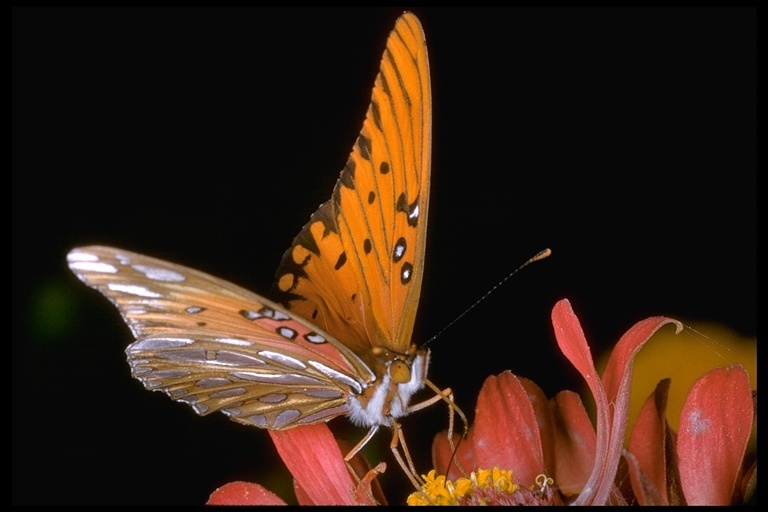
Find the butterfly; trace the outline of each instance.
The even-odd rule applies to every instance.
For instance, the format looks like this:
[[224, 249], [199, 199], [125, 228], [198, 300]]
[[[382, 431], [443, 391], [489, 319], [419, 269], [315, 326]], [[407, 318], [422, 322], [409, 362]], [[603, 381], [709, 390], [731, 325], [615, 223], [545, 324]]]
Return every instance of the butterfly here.
[[[425, 36], [417, 16], [407, 12], [400, 17], [388, 39], [364, 124], [330, 198], [318, 208], [282, 257], [269, 299], [199, 271], [125, 250], [101, 246], [77, 247], [67, 255], [69, 267], [84, 283], [105, 295], [117, 308], [136, 340], [125, 349], [132, 373], [147, 389], [162, 391], [175, 400], [189, 404], [201, 416], [218, 410], [237, 422], [269, 429], [285, 429], [326, 421], [344, 414], [356, 425], [370, 428], [366, 437], [344, 458], [348, 462], [382, 426], [394, 428], [392, 452], [417, 488], [421, 482], [409, 457], [398, 418], [443, 399], [464, 419], [449, 390], [441, 390], [427, 379], [430, 352], [411, 341], [423, 277], [430, 179], [431, 113], [430, 81]], [[412, 396], [427, 385], [436, 395], [418, 404], [409, 404]], [[399, 439], [406, 459], [395, 449]]]

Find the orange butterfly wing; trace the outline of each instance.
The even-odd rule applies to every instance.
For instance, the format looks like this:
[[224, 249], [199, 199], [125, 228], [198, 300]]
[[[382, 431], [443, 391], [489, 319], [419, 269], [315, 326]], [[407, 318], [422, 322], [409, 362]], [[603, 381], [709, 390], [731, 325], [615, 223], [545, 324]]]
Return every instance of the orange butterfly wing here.
[[[429, 353], [411, 350], [410, 342], [422, 278], [429, 184], [430, 98], [426, 50], [422, 28], [414, 15], [407, 13], [399, 19], [388, 41], [364, 126], [330, 199], [317, 210], [284, 256], [276, 278], [276, 296], [286, 308], [232, 284], [193, 269], [116, 248], [94, 246], [75, 249], [67, 255], [70, 267], [85, 283], [101, 292], [116, 305], [137, 340], [126, 351], [133, 375], [149, 389], [165, 391], [173, 399], [190, 403], [200, 415], [220, 410], [237, 421], [267, 428], [281, 429], [330, 419], [336, 415], [349, 413], [354, 422], [377, 428], [406, 413], [409, 396], [422, 387]], [[374, 351], [373, 347], [382, 347], [405, 357]], [[394, 375], [389, 367], [397, 359]]]
[[373, 347], [380, 346], [402, 354], [410, 347], [423, 273], [429, 192], [431, 141], [431, 95], [426, 44], [421, 24], [413, 13], [406, 13], [398, 19], [388, 41], [363, 127], [337, 183], [331, 199], [320, 206], [285, 253], [276, 275], [272, 296], [290, 310], [329, 332], [364, 358]]

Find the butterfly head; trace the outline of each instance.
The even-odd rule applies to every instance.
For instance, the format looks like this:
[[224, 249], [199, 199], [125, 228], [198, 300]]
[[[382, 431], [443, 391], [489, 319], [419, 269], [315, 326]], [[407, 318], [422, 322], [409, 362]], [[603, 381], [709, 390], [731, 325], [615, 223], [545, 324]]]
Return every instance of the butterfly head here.
[[384, 347], [374, 347], [371, 352], [376, 362], [376, 373], [378, 377], [373, 383], [360, 394], [351, 396], [349, 402], [349, 411], [348, 415], [352, 422], [360, 426], [391, 425], [394, 420], [408, 413], [408, 404], [412, 395], [424, 387], [430, 352], [426, 349], [418, 349], [412, 344], [407, 353], [403, 354], [394, 352]]
[[415, 375], [417, 381], [422, 381], [426, 375], [426, 365], [428, 358], [428, 350], [420, 350], [415, 345], [411, 345], [405, 354], [396, 353], [384, 347], [380, 346], [373, 347], [371, 351], [374, 357], [382, 368], [383, 367], [390, 378], [393, 384], [407, 384], [413, 380]]

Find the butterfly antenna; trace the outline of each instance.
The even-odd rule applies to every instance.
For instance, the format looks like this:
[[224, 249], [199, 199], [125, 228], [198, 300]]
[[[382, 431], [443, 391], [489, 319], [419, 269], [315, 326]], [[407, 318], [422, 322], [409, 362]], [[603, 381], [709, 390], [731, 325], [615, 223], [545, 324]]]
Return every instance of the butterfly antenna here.
[[479, 299], [453, 320], [436, 334], [426, 341], [423, 346], [425, 346], [443, 334], [448, 329], [474, 308], [508, 280], [528, 265], [546, 258], [550, 256], [552, 252], [548, 247], [527, 260], [494, 286]]

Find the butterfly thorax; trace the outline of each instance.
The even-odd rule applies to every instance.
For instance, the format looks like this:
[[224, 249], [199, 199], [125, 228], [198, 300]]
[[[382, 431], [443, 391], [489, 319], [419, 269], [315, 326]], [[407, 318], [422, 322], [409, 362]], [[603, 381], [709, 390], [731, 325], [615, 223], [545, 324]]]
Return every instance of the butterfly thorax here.
[[390, 426], [394, 420], [408, 413], [408, 404], [412, 395], [423, 388], [429, 361], [429, 351], [425, 349], [417, 349], [413, 344], [407, 354], [399, 354], [382, 347], [373, 347], [370, 355], [374, 363], [371, 367], [376, 375], [377, 379], [360, 394], [352, 394], [349, 399], [349, 411], [347, 415], [352, 422], [359, 426], [373, 427], [381, 425]]

